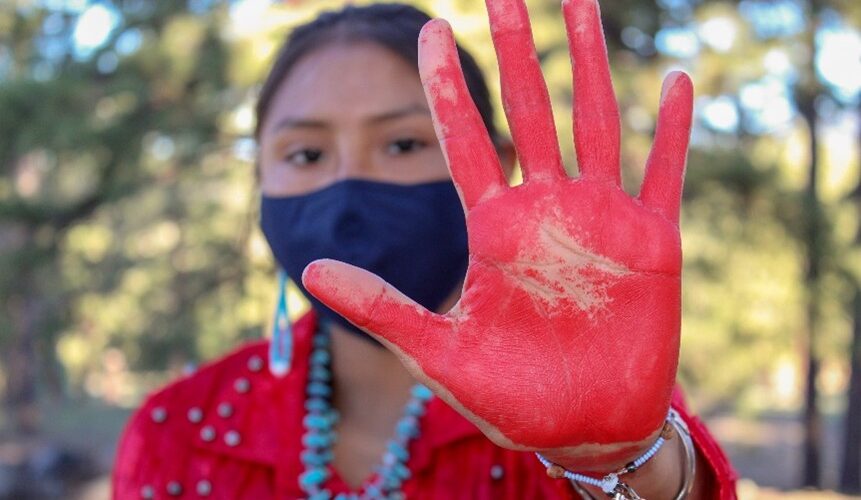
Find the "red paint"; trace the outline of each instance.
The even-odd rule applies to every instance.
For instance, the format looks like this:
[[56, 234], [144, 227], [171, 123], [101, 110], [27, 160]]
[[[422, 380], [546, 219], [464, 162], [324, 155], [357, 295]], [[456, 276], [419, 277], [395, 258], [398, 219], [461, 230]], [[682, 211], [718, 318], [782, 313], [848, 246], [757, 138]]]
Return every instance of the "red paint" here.
[[[166, 483], [177, 480], [183, 487], [183, 498], [195, 498], [198, 481], [209, 481], [212, 491], [207, 498], [230, 500], [305, 499], [297, 478], [303, 469], [300, 460], [304, 395], [312, 336], [317, 324], [310, 314], [295, 324], [295, 363], [289, 375], [280, 379], [271, 375], [266, 365], [267, 343], [257, 342], [242, 347], [153, 394], [131, 418], [119, 444], [112, 479], [112, 497], [117, 500], [138, 500], [145, 485], [153, 486], [156, 499], [174, 498], [166, 494]], [[431, 402], [422, 421], [422, 436], [411, 444], [410, 477], [402, 486], [407, 498], [421, 500], [475, 499], [479, 500], [537, 498], [562, 500], [577, 498], [566, 481], [548, 479], [544, 469], [532, 454], [501, 449], [486, 439], [477, 428], [437, 398]], [[706, 467], [698, 470], [708, 499], [727, 500], [735, 499], [735, 475], [724, 454], [699, 419], [686, 413], [680, 392], [673, 396], [673, 406], [679, 410], [691, 429], [699, 454], [705, 458]], [[336, 471], [325, 486], [335, 494], [350, 491]], [[229, 447], [221, 439], [228, 430], [235, 430], [243, 437], [239, 446]], [[201, 427], [212, 425], [218, 436], [209, 443], [199, 439]], [[228, 419], [218, 415], [217, 406], [224, 401], [232, 403], [235, 412]], [[234, 390], [234, 381], [241, 377], [249, 380], [250, 390], [242, 395]], [[163, 408], [167, 416], [163, 423], [154, 422], [150, 416], [154, 408]], [[190, 408], [200, 408], [203, 418], [198, 424], [186, 418]], [[255, 356], [264, 361], [258, 372], [249, 371], [249, 360]], [[495, 465], [502, 466], [503, 476], [494, 480], [489, 471]]]
[[598, 466], [618, 461], [617, 446], [625, 446], [628, 459], [650, 445], [629, 446], [647, 438], [661, 426], [669, 406], [678, 360], [680, 317], [681, 256], [678, 211], [691, 120], [692, 86], [686, 74], [671, 74], [662, 97], [654, 149], [649, 160], [641, 198], [632, 198], [620, 188], [618, 107], [614, 98], [598, 9], [594, 0], [566, 0], [563, 5], [575, 70], [575, 141], [581, 173], [577, 180], [565, 176], [558, 153], [546, 87], [539, 71], [523, 0], [488, 0], [492, 33], [499, 58], [505, 107], [526, 179], [524, 184], [511, 189], [505, 182], [493, 147], [468, 95], [457, 60], [450, 28], [441, 20], [427, 24], [420, 40], [420, 70], [440, 138], [465, 208], [471, 257], [461, 300], [450, 313], [439, 315], [426, 311], [376, 277], [360, 269], [330, 261], [311, 263], [302, 279], [309, 291], [347, 318], [398, 350], [421, 369], [413, 373], [437, 389], [444, 388], [449, 404], [463, 406], [474, 423], [499, 444], [528, 449], [550, 450], [587, 444], [602, 445], [587, 455], [569, 454], [563, 466]]

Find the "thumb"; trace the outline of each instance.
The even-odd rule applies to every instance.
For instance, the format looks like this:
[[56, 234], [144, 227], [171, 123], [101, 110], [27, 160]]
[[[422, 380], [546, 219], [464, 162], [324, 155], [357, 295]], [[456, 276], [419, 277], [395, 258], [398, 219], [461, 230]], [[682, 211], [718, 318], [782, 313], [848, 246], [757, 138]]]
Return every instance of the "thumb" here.
[[407, 366], [417, 363], [420, 367], [425, 364], [421, 361], [438, 359], [438, 350], [442, 345], [441, 340], [453, 329], [450, 320], [445, 316], [433, 313], [406, 296], [381, 278], [363, 269], [336, 260], [322, 259], [310, 263], [305, 269], [302, 276], [303, 285], [308, 291], [327, 306], [382, 343], [405, 361], [412, 361]]

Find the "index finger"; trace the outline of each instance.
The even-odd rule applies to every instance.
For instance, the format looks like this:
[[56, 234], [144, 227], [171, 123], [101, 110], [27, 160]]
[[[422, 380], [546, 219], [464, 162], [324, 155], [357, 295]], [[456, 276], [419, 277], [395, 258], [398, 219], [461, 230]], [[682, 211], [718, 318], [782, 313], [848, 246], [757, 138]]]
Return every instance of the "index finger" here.
[[419, 40], [419, 72], [434, 120], [434, 125], [450, 171], [464, 207], [466, 211], [483, 200], [503, 192], [508, 186], [503, 174], [499, 159], [486, 127], [470, 95], [464, 78], [451, 28], [445, 20], [434, 19], [423, 26]]

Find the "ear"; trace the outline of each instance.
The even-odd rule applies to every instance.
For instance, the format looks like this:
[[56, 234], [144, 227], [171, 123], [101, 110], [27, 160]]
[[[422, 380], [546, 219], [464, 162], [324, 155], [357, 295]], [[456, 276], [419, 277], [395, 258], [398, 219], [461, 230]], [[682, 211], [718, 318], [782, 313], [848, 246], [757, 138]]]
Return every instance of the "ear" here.
[[513, 142], [507, 138], [503, 137], [495, 140], [495, 147], [500, 160], [501, 165], [507, 180], [511, 180], [517, 159], [516, 152]]

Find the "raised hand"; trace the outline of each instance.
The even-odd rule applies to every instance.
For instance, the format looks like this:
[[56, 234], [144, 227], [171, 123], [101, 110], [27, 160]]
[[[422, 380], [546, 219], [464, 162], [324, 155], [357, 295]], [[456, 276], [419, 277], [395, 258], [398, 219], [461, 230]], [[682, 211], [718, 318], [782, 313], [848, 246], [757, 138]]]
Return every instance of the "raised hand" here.
[[494, 442], [509, 449], [538, 450], [560, 465], [579, 470], [608, 470], [634, 457], [653, 443], [665, 418], [676, 373], [679, 346], [681, 249], [678, 223], [680, 198], [691, 120], [692, 86], [687, 76], [679, 72], [667, 76], [662, 93], [656, 135], [639, 198], [627, 195], [620, 187], [620, 118], [611, 82], [598, 6], [594, 0], [564, 0], [563, 7], [573, 64], [575, 141], [580, 178], [568, 178], [563, 168], [547, 91], [537, 59], [526, 8], [522, 0], [486, 0], [500, 68], [504, 106], [524, 176], [524, 184], [509, 188], [494, 148], [464, 83], [450, 27], [441, 19], [426, 24], [420, 39], [420, 72], [440, 140], [465, 210], [469, 239], [470, 262], [460, 300], [448, 314], [427, 311], [376, 276], [341, 262], [322, 260], [308, 265], [302, 278], [306, 288], [327, 305], [375, 337], [400, 357], [412, 374], [479, 427]]

